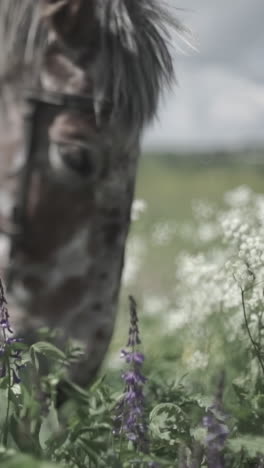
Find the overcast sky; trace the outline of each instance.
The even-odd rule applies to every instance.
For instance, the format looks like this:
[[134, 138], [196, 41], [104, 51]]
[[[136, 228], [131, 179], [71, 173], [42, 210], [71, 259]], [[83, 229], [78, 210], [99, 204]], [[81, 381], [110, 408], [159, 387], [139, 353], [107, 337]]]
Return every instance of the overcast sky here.
[[159, 119], [146, 133], [144, 141], [146, 147], [194, 147], [223, 146], [264, 143], [264, 0], [172, 0], [179, 7], [187, 10], [180, 13], [180, 17], [192, 30], [198, 50], [197, 52], [191, 51], [184, 55], [178, 53], [175, 60], [179, 85], [174, 87], [171, 93], [165, 97], [160, 108]]

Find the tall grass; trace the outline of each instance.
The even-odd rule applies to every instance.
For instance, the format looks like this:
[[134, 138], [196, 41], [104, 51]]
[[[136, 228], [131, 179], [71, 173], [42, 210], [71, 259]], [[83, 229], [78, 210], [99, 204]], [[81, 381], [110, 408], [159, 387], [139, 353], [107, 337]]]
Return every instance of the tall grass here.
[[[176, 219], [177, 206], [166, 207], [164, 218], [160, 217], [162, 206], [146, 195], [150, 187], [137, 189], [143, 200], [134, 205], [134, 222], [127, 258], [128, 264], [123, 291], [125, 297], [129, 292], [138, 293], [140, 308], [132, 297], [124, 300], [114, 341], [106, 366], [92, 387], [84, 390], [68, 380], [67, 391], [68, 399], [62, 407], [57, 406], [57, 390], [59, 382], [66, 380], [69, 364], [82, 351], [69, 344], [64, 352], [44, 340], [27, 347], [12, 330], [4, 290], [0, 288], [1, 337], [0, 368], [1, 433], [0, 464], [8, 468], [95, 467], [107, 467], [252, 468], [264, 467], [264, 258], [264, 196], [243, 185], [234, 189], [235, 182], [243, 182], [242, 171], [227, 178], [221, 171], [208, 170], [203, 174], [204, 182], [191, 173], [173, 173], [165, 169], [167, 181], [163, 186], [169, 200], [179, 181], [180, 189], [188, 188], [180, 201], [175, 194], [175, 204], [189, 206], [188, 212], [182, 206], [182, 215]], [[39, 370], [43, 357], [49, 361], [49, 374], [42, 376]], [[261, 175], [251, 171], [251, 184], [260, 187]], [[206, 183], [214, 177], [205, 200], [199, 200], [198, 193], [204, 198]], [[158, 283], [167, 267], [168, 271], [163, 283]], [[160, 252], [151, 257], [156, 248]], [[154, 181], [156, 168], [152, 167]]]

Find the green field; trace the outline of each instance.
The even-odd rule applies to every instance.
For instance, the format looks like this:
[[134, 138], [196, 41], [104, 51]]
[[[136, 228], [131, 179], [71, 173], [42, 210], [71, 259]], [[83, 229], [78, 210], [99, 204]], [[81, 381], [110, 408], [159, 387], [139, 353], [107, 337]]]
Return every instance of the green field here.
[[[246, 185], [250, 187], [256, 192], [264, 192], [264, 166], [244, 166], [239, 168], [238, 163], [234, 166], [224, 166], [213, 167], [202, 162], [199, 164], [194, 162], [187, 165], [177, 165], [177, 158], [174, 163], [169, 159], [156, 158], [146, 157], [141, 159], [138, 175], [136, 197], [146, 200], [148, 208], [141, 218], [139, 222], [132, 225], [131, 236], [135, 233], [143, 236], [148, 244], [155, 224], [170, 221], [180, 224], [187, 223], [192, 219], [192, 201], [200, 199], [221, 204], [224, 193], [241, 185]], [[138, 294], [143, 290], [147, 293], [153, 294], [157, 290], [165, 294], [169, 293], [174, 281], [172, 271], [176, 254], [182, 249], [195, 249], [192, 243], [177, 239], [164, 247], [150, 246], [146, 259], [137, 279], [134, 291]]]
[[[215, 164], [206, 157], [202, 159], [189, 158], [186, 162], [168, 157], [143, 157], [140, 162], [138, 174], [136, 198], [146, 200], [147, 208], [138, 221], [132, 223], [129, 245], [136, 241], [142, 243], [139, 255], [140, 263], [134, 276], [122, 290], [119, 316], [110, 354], [113, 362], [117, 362], [118, 351], [126, 342], [127, 320], [127, 295], [132, 294], [138, 300], [143, 331], [145, 350], [150, 354], [151, 358], [158, 359], [165, 371], [178, 370], [180, 374], [184, 374], [184, 356], [195, 351], [190, 330], [178, 330], [175, 334], [165, 335], [161, 330], [161, 325], [167, 322], [167, 311], [177, 300], [175, 293], [176, 280], [175, 269], [178, 254], [184, 251], [195, 252], [199, 249], [194, 236], [186, 236], [173, 233], [174, 227], [177, 232], [183, 228], [187, 229], [193, 218], [192, 206], [194, 201], [203, 200], [215, 203], [217, 207], [221, 207], [224, 193], [237, 187], [247, 185], [260, 194], [263, 190], [264, 169], [261, 164], [249, 164], [248, 160], [240, 162], [237, 156], [234, 164], [219, 161]], [[221, 318], [218, 324], [214, 318], [207, 341], [202, 338], [203, 346], [209, 354], [217, 350], [218, 356], [224, 353], [217, 361], [221, 367], [226, 361], [224, 350], [227, 344], [221, 330]], [[157, 243], [153, 237], [153, 233], [167, 225], [173, 229], [165, 243]], [[213, 357], [210, 369], [206, 368], [206, 374], [214, 375], [216, 361]], [[227, 364], [232, 368], [237, 366], [241, 356], [233, 357], [232, 362]], [[128, 247], [127, 263], [131, 261]], [[233, 348], [228, 348], [228, 353], [235, 352]], [[236, 371], [231, 369], [232, 378]]]
[[[264, 223], [263, 167], [260, 160], [245, 158], [245, 153], [240, 155], [215, 155], [175, 157], [169, 155], [142, 158], [140, 163], [130, 236], [128, 240], [118, 319], [110, 351], [99, 377], [88, 389], [80, 388], [67, 380], [68, 369], [81, 350], [69, 344], [65, 352], [46, 342], [34, 343], [28, 350], [24, 343], [12, 338], [5, 299], [1, 296], [2, 318], [0, 325], [2, 332], [1, 369], [0, 465], [9, 468], [51, 468], [55, 467], [88, 468], [188, 468], [263, 468], [264, 462]], [[49, 361], [49, 374], [41, 376], [39, 368], [42, 358]], [[64, 405], [57, 408], [59, 401], [58, 382], [67, 397]], [[127, 297], [132, 294], [139, 307], [130, 298], [130, 311]]]

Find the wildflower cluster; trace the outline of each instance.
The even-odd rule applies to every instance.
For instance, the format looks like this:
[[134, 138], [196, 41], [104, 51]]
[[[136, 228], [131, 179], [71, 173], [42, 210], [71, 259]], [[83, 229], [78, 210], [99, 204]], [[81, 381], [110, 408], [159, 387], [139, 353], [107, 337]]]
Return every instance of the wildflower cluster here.
[[17, 347], [16, 344], [20, 342], [21, 340], [13, 336], [13, 331], [10, 324], [10, 317], [8, 312], [7, 303], [4, 293], [4, 287], [0, 279], [0, 360], [1, 364], [0, 375], [0, 379], [7, 376], [9, 380], [11, 386], [20, 382], [19, 371], [23, 366], [22, 363], [22, 352], [21, 347]]
[[[196, 245], [200, 249], [199, 253], [191, 254], [184, 252], [178, 255], [176, 262], [176, 272], [175, 303], [170, 307], [166, 327], [166, 333], [171, 332], [176, 329], [186, 327], [191, 321], [192, 325], [192, 345], [195, 341], [195, 335], [197, 332], [197, 342], [200, 342], [199, 332], [201, 325], [206, 323], [210, 317], [220, 313], [226, 315], [223, 323], [226, 339], [230, 342], [234, 342], [244, 336], [241, 326], [245, 322], [241, 308], [241, 290], [246, 293], [246, 308], [250, 325], [264, 335], [264, 330], [259, 323], [262, 318], [264, 273], [264, 196], [260, 194], [255, 194], [250, 188], [243, 186], [226, 193], [224, 197], [225, 207], [220, 210], [212, 204], [208, 203], [196, 202], [194, 209], [194, 221], [189, 227]], [[193, 366], [190, 360], [190, 368]], [[202, 354], [204, 349], [199, 350]]]
[[127, 345], [128, 350], [122, 350], [121, 355], [129, 366], [128, 370], [122, 374], [122, 378], [125, 384], [125, 388], [122, 397], [117, 406], [116, 410], [114, 435], [123, 437], [132, 442], [134, 446], [137, 450], [145, 453], [148, 452], [148, 447], [147, 426], [145, 421], [144, 408], [144, 396], [143, 389], [146, 379], [141, 372], [141, 368], [144, 361], [144, 355], [137, 350], [137, 346], [141, 343], [139, 335], [136, 301], [130, 295], [129, 299], [130, 303], [130, 322], [129, 335]]
[[132, 210], [131, 217], [132, 221], [137, 221], [144, 212], [146, 211], [147, 207], [147, 203], [145, 200], [141, 199], [135, 199], [132, 205]]
[[244, 289], [251, 286], [257, 275], [259, 275], [264, 264], [264, 223], [263, 219], [264, 201], [263, 195], [255, 194], [247, 187], [238, 187], [240, 188], [226, 194], [225, 198], [229, 208], [220, 218], [220, 222], [222, 226], [224, 241], [230, 248], [233, 254], [233, 258], [226, 264], [227, 270], [232, 272], [240, 286]]

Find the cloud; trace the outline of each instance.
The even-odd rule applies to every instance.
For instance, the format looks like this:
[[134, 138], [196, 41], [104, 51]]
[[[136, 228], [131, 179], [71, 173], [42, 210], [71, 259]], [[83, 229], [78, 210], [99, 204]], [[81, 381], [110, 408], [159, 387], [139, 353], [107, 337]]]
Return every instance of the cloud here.
[[184, 85], [176, 91], [176, 100], [168, 100], [161, 110], [160, 118], [151, 129], [146, 132], [145, 141], [148, 147], [155, 146], [172, 146], [176, 144], [183, 146], [219, 146], [261, 141], [264, 143], [263, 123], [264, 119], [264, 85], [259, 84], [221, 68], [208, 66], [203, 69], [196, 71], [195, 84], [191, 75], [186, 74]]
[[225, 0], [214, 2], [210, 0], [185, 0], [185, 7], [190, 10], [184, 13], [185, 22], [191, 26], [194, 34], [198, 39], [199, 52], [177, 57], [177, 64], [180, 86], [172, 91], [161, 104], [159, 119], [146, 133], [144, 143], [146, 147], [167, 146], [221, 146], [264, 142], [263, 122], [264, 116], [264, 88], [263, 79], [264, 69], [262, 47], [264, 36], [263, 30], [264, 6], [263, 0], [242, 0], [232, 3]]

